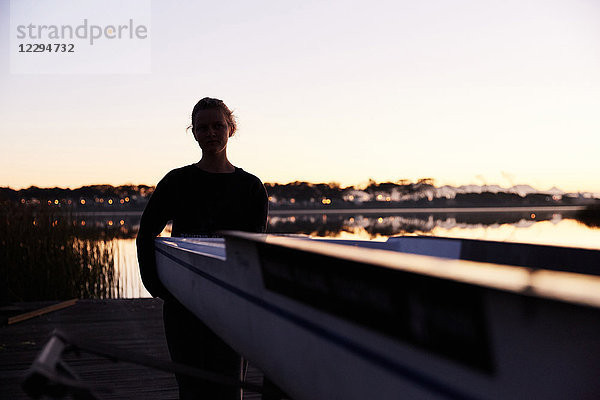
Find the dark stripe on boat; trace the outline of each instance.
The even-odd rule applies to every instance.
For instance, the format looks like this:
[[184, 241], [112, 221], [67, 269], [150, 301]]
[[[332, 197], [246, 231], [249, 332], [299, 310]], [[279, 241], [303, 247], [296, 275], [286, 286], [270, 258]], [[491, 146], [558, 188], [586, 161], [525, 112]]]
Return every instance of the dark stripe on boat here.
[[473, 285], [371, 265], [265, 243], [257, 243], [264, 284], [267, 289], [320, 310], [380, 332], [387, 336], [410, 344], [489, 374], [494, 372], [483, 306], [483, 289]]
[[452, 399], [476, 400], [476, 398], [455, 389], [426, 375], [413, 370], [367, 348], [340, 335], [275, 305], [265, 301], [209, 274], [157, 247], [158, 252], [185, 268], [230, 292], [303, 328], [360, 356], [401, 377], [412, 381], [428, 390]]

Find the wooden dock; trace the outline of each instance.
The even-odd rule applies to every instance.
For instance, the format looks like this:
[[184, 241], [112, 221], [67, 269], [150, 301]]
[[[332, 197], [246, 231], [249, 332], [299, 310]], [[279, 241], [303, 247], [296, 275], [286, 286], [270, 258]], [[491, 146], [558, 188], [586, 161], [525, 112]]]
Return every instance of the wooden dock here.
[[[79, 300], [72, 305], [59, 310], [0, 327], [0, 399], [29, 399], [21, 388], [21, 383], [29, 367], [48, 339], [51, 332], [57, 328], [75, 337], [83, 338], [88, 341], [111, 345], [126, 350], [167, 360], [170, 360], [164, 336], [162, 320], [162, 301], [157, 299], [121, 299], [117, 300]], [[110, 361], [98, 356], [82, 353], [80, 357], [70, 356], [66, 358], [69, 365], [85, 382], [98, 386], [110, 387], [114, 391], [97, 393], [100, 399], [178, 399], [177, 385], [173, 374], [167, 373], [128, 363]], [[262, 380], [262, 374], [251, 367], [247, 381], [260, 384]], [[21, 305], [23, 312], [39, 309], [52, 303], [44, 302]], [[261, 398], [257, 395], [250, 397], [245, 395], [244, 399]]]

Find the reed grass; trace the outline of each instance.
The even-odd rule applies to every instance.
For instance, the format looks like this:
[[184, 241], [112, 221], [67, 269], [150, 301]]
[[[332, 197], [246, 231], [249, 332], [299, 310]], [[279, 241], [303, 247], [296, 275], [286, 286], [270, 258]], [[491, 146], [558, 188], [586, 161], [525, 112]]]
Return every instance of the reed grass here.
[[3, 203], [0, 213], [0, 301], [6, 302], [17, 301], [60, 300], [72, 298], [108, 298], [119, 297], [119, 288], [115, 268], [115, 252], [113, 241], [100, 234], [96, 235], [102, 239], [95, 239], [93, 234], [78, 225], [67, 215], [62, 215], [50, 207]]

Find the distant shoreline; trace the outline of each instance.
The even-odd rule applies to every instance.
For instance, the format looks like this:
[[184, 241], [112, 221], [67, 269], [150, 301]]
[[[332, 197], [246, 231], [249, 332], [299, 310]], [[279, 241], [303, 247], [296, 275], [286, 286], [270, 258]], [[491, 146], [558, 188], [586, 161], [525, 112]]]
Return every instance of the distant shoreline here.
[[[276, 208], [269, 210], [269, 215], [299, 215], [322, 214], [401, 214], [424, 213], [473, 213], [482, 212], [495, 213], [518, 212], [537, 212], [544, 211], [567, 212], [584, 210], [587, 206], [505, 206], [501, 207], [495, 206], [481, 207], [425, 207], [379, 208], [344, 208], [280, 209]], [[80, 212], [64, 213], [76, 216], [140, 216], [143, 211], [82, 211]]]
[[276, 209], [268, 211], [270, 215], [316, 214], [400, 214], [423, 213], [466, 213], [487, 212], [500, 213], [509, 212], [554, 211], [558, 212], [577, 211], [585, 209], [585, 206], [535, 206], [527, 207], [523, 206], [507, 207], [502, 207], [493, 206], [489, 207], [424, 207], [412, 208], [408, 207], [400, 208], [370, 208], [348, 209], [326, 209], [322, 208], [318, 209]]

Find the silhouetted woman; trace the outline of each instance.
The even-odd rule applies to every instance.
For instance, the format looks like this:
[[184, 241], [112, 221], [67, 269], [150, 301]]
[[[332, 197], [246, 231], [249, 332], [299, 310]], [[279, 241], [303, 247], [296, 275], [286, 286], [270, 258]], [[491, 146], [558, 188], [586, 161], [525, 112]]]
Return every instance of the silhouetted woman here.
[[[202, 151], [200, 162], [172, 170], [158, 183], [143, 213], [137, 238], [138, 257], [142, 279], [145, 286], [152, 295], [164, 299], [163, 319], [168, 346], [173, 361], [191, 365], [239, 379], [240, 357], [206, 326], [169, 294], [158, 279], [154, 251], [154, 239], [163, 229], [168, 221], [172, 220], [172, 236], [195, 237], [215, 237], [217, 231], [229, 229], [256, 232], [264, 232], [266, 225], [268, 203], [266, 192], [262, 183], [257, 177], [233, 165], [227, 158], [227, 142], [236, 130], [236, 123], [232, 112], [220, 99], [203, 98], [193, 107], [191, 130]], [[239, 398], [239, 390], [219, 385], [201, 382], [178, 375], [177, 379], [179, 386], [181, 399], [228, 399]]]

